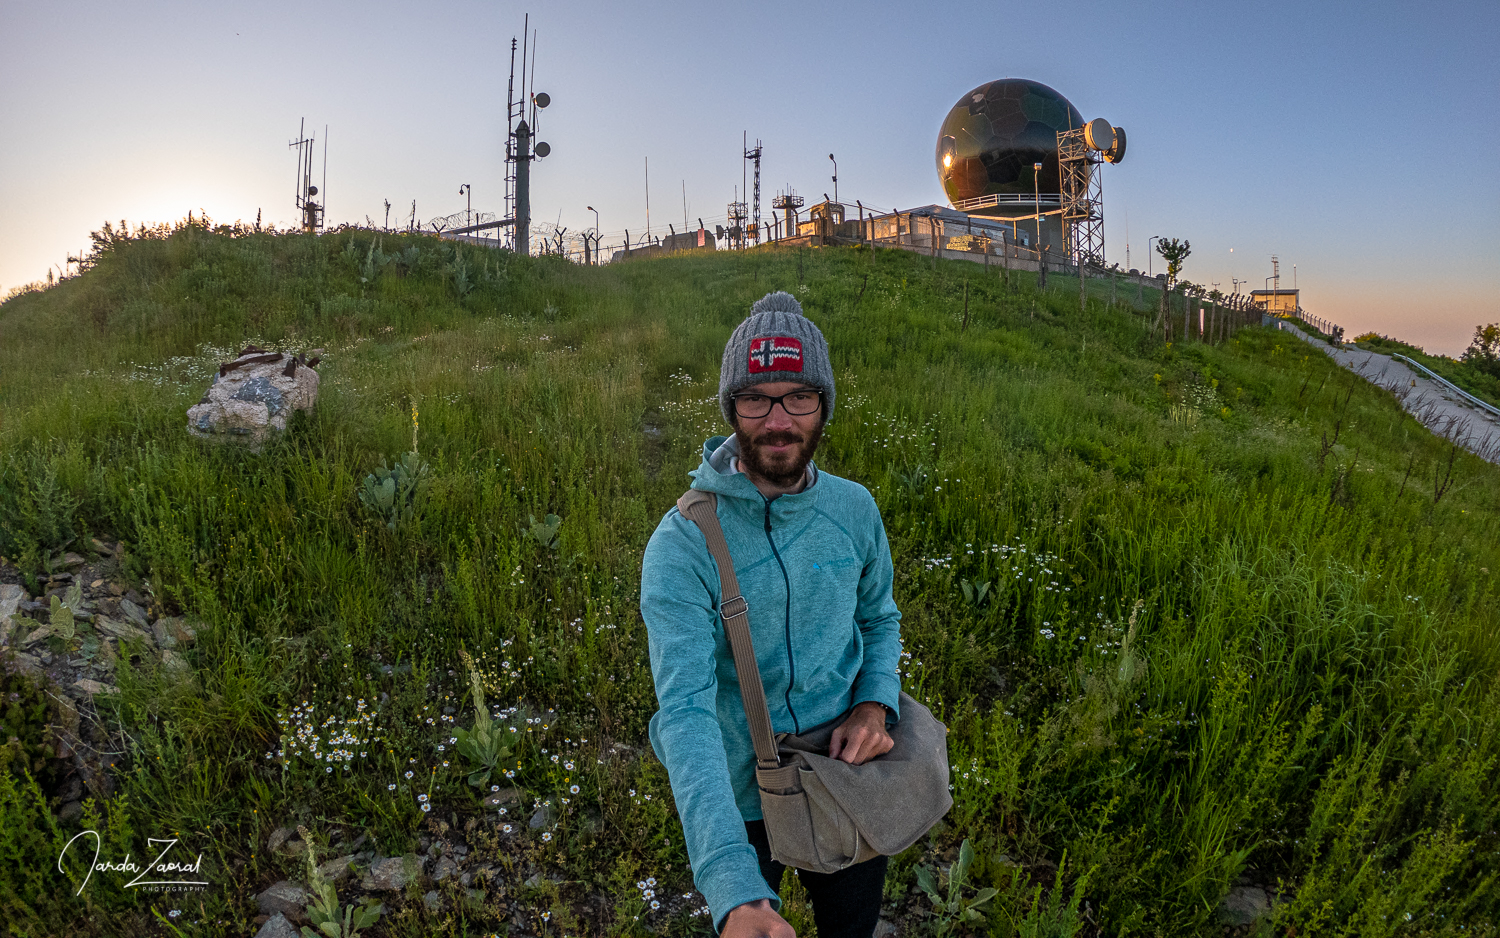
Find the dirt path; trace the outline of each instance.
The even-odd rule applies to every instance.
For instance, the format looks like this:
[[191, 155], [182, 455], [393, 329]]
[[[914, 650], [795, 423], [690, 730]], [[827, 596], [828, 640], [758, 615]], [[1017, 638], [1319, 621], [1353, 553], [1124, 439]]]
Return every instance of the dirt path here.
[[1288, 323], [1280, 323], [1283, 330], [1302, 339], [1330, 356], [1339, 364], [1394, 394], [1404, 408], [1440, 437], [1457, 442], [1460, 446], [1493, 463], [1500, 464], [1500, 418], [1472, 404], [1449, 388], [1390, 356], [1350, 347], [1336, 348]]

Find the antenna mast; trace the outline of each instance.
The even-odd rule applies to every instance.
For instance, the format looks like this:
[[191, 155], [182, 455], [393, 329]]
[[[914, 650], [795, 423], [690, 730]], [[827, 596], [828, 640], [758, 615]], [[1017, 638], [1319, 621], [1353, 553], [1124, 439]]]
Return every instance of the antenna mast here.
[[[302, 228], [305, 233], [317, 233], [324, 225], [324, 206], [313, 199], [319, 194], [319, 188], [311, 183], [311, 176], [315, 139], [305, 135], [305, 117], [299, 125], [299, 137], [289, 144], [289, 148], [295, 148], [297, 152], [297, 168], [294, 186], [294, 203], [300, 214]], [[326, 125], [323, 172], [323, 183], [326, 189]]]
[[[744, 158], [753, 162], [754, 169], [753, 178], [753, 193], [750, 210], [750, 222], [747, 234], [750, 241], [756, 244], [760, 242], [761, 227], [760, 220], [760, 210], [761, 188], [760, 180], [761, 170], [762, 142], [759, 138], [753, 149], [747, 146], [744, 151]], [[747, 134], [741, 139], [747, 142]]]
[[[535, 32], [529, 29], [529, 13], [523, 21], [521, 77], [521, 93], [518, 101], [515, 94], [516, 81], [515, 56], [517, 40], [512, 38], [510, 71], [507, 95], [507, 119], [505, 195], [506, 218], [490, 227], [510, 226], [511, 230], [510, 248], [517, 253], [530, 254], [529, 230], [531, 217], [529, 184], [531, 161], [545, 157], [552, 151], [547, 143], [535, 141], [538, 111], [550, 105], [550, 97], [544, 93], [539, 94], [529, 89], [535, 68]], [[532, 73], [528, 77], [528, 64]]]

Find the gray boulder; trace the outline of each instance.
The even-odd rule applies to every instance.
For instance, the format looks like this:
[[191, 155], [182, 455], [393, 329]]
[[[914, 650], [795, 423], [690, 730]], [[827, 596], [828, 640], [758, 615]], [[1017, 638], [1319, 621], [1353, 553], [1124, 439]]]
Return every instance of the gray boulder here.
[[305, 908], [311, 898], [305, 888], [298, 884], [284, 880], [273, 884], [256, 897], [257, 906], [262, 914], [281, 914], [294, 923], [307, 922]]
[[255, 934], [254, 938], [298, 938], [298, 931], [284, 915], [277, 913], [267, 920]]
[[447, 855], [443, 855], [438, 860], [434, 869], [433, 878], [435, 882], [440, 882], [455, 874], [458, 870], [458, 865], [454, 859]]
[[18, 613], [22, 603], [31, 601], [31, 597], [23, 587], [15, 584], [0, 584], [0, 622]]
[[351, 865], [356, 857], [355, 853], [348, 855], [328, 860], [318, 866], [318, 873], [324, 880], [338, 884], [348, 877]]
[[312, 367], [319, 359], [270, 352], [248, 345], [235, 361], [221, 365], [219, 374], [200, 402], [187, 410], [189, 433], [200, 438], [242, 441], [255, 447], [285, 430], [291, 414], [297, 410], [310, 410], [316, 402], [319, 383], [318, 372]]
[[1262, 888], [1251, 886], [1238, 886], [1232, 887], [1217, 909], [1217, 920], [1222, 924], [1236, 926], [1249, 925], [1272, 912], [1269, 896]]
[[360, 883], [361, 888], [370, 891], [389, 891], [402, 889], [421, 873], [425, 858], [412, 854], [400, 857], [393, 857], [377, 860], [372, 865]]

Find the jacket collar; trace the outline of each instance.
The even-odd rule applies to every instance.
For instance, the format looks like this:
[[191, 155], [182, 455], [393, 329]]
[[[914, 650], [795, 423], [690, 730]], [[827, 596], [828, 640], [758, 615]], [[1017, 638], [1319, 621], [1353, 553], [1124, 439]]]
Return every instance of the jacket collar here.
[[[737, 509], [763, 513], [766, 500], [750, 479], [738, 469], [738, 446], [734, 436], [714, 436], [704, 443], [701, 465], [691, 472], [692, 488], [714, 493], [721, 498], [735, 500]], [[772, 502], [773, 522], [784, 520], [813, 508], [816, 504], [818, 471], [811, 461], [808, 468], [809, 484], [799, 493], [779, 496]]]

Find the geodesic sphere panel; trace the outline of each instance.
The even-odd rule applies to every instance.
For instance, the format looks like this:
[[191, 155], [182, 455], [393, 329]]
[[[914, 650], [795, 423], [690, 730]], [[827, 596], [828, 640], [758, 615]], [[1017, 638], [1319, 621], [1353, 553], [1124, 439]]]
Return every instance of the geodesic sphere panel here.
[[[951, 203], [992, 194], [1030, 194], [1035, 190], [1047, 195], [1061, 192], [1057, 151], [1057, 133], [1085, 125], [1081, 114], [1065, 97], [1047, 85], [1024, 79], [1003, 79], [984, 84], [962, 97], [943, 120], [936, 153], [937, 170], [945, 192]], [[1033, 165], [1043, 163], [1040, 173], [1035, 175]]]

